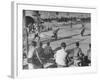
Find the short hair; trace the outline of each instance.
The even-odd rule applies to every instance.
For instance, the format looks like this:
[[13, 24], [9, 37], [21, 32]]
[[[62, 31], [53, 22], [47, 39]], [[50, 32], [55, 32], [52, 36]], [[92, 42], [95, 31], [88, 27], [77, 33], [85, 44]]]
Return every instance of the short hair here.
[[61, 47], [65, 48], [66, 47], [66, 43], [64, 42], [62, 42], [61, 45]]
[[76, 46], [79, 46], [79, 42], [76, 42]]
[[36, 47], [37, 45], [36, 41], [32, 41], [32, 46]]
[[47, 42], [48, 47], [50, 44], [50, 42]]

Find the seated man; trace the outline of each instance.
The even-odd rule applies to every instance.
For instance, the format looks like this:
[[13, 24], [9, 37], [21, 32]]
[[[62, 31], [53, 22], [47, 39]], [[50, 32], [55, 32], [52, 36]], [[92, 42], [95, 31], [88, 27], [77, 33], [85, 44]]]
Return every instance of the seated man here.
[[78, 66], [79, 58], [80, 58], [82, 54], [82, 50], [81, 49], [79, 46], [79, 42], [76, 42], [76, 47], [74, 49], [74, 57], [73, 55], [74, 62], [74, 66]]
[[32, 69], [43, 68], [43, 64], [42, 59], [44, 53], [43, 52], [42, 43], [40, 43], [38, 48], [36, 48], [37, 44], [34, 40], [32, 43], [32, 47], [31, 45], [29, 51], [28, 55], [28, 59], [33, 61], [29, 63], [29, 69]]
[[42, 47], [43, 43], [42, 45], [42, 42], [40, 42], [39, 45], [36, 50], [37, 57], [41, 64], [43, 64], [45, 56], [44, 53], [44, 49]]
[[54, 56], [55, 57], [55, 61], [57, 65], [57, 67], [66, 67], [66, 60], [67, 52], [65, 51], [66, 45], [66, 43], [62, 42], [61, 45], [61, 49], [56, 52]]
[[30, 48], [29, 46], [29, 51], [27, 56], [28, 60], [28, 67], [29, 69], [33, 69], [35, 64], [34, 61], [35, 63], [35, 57], [34, 57], [37, 44], [35, 41], [32, 41]]
[[90, 62], [90, 59], [89, 61], [88, 56], [84, 56], [83, 60], [81, 64], [81, 66], [89, 66]]
[[87, 54], [86, 55], [82, 54], [80, 54], [79, 58], [80, 62], [80, 66], [87, 66], [91, 65], [91, 44], [89, 44], [89, 49], [87, 50]]
[[50, 45], [50, 42], [47, 42], [47, 44], [44, 49], [45, 58], [49, 60], [51, 58], [53, 58], [53, 51]]

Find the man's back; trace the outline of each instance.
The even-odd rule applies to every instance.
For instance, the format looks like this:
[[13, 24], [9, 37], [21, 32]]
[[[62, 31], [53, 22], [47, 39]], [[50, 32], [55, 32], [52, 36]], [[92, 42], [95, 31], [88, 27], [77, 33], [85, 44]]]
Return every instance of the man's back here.
[[44, 49], [44, 53], [46, 54], [50, 54], [52, 49], [51, 48], [50, 46], [46, 46]]
[[49, 59], [49, 58], [53, 57], [53, 52], [51, 47], [50, 46], [46, 46], [44, 49], [44, 51], [45, 57]]
[[56, 62], [59, 66], [60, 65], [66, 66], [66, 58], [67, 54], [64, 49], [61, 49], [57, 51], [55, 55]]
[[79, 54], [82, 53], [81, 48], [77, 47], [79, 48], [75, 47], [77, 48], [74, 48], [74, 57], [78, 57]]

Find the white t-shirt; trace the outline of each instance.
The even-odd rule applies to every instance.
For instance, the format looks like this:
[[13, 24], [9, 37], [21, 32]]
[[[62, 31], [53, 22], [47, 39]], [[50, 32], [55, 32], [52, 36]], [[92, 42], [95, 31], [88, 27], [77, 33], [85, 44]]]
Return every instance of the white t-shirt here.
[[60, 49], [62, 50], [58, 50], [55, 55], [55, 60], [58, 65], [66, 66], [66, 65], [65, 59], [67, 55], [67, 51], [66, 53], [64, 49]]

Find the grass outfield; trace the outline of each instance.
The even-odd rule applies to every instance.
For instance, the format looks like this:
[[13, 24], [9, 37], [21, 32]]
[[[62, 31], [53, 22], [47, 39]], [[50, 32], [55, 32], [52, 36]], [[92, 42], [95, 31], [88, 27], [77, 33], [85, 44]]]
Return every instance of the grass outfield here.
[[[80, 34], [81, 30], [82, 30], [82, 26], [79, 24], [73, 25], [73, 26], [71, 29], [69, 25], [67, 26], [63, 26], [59, 27], [60, 29], [58, 32], [58, 38], [56, 41], [53, 37], [52, 39], [53, 31], [54, 30], [46, 32], [42, 32], [40, 35], [41, 38], [39, 39], [44, 43], [44, 47], [46, 42], [47, 43], [49, 40], [51, 42], [51, 46], [54, 51], [57, 47], [59, 47], [61, 43], [62, 42], [66, 42], [67, 46], [67, 49], [71, 49], [75, 47], [75, 43], [78, 42], [80, 43], [80, 47], [82, 48], [83, 53], [87, 53], [86, 52], [88, 48], [88, 44], [91, 43], [91, 34], [90, 36], [91, 32], [91, 27], [90, 23], [85, 23], [85, 34], [83, 35], [86, 35], [82, 37]], [[29, 38], [29, 42], [31, 42], [33, 39], [33, 34], [31, 34]]]

